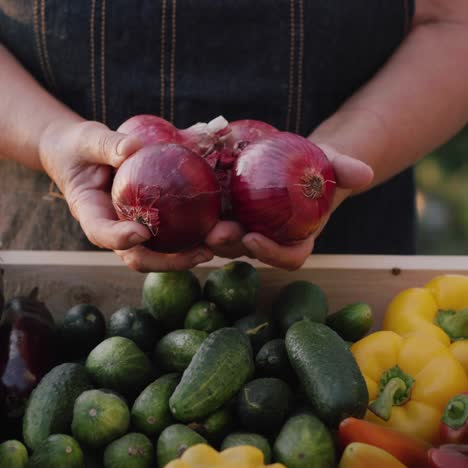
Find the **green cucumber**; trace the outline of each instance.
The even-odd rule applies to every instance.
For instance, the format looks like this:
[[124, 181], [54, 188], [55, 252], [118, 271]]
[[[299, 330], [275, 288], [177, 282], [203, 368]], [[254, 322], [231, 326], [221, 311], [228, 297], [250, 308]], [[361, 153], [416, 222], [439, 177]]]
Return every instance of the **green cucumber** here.
[[195, 275], [189, 270], [184, 271], [162, 272], [156, 272], [150, 273], [146, 276], [143, 287], [143, 303], [156, 320], [162, 323], [167, 330], [182, 328], [187, 312], [194, 303], [200, 299], [201, 293], [201, 287], [199, 282]]
[[369, 331], [373, 323], [373, 316], [371, 307], [365, 303], [354, 303], [348, 305], [327, 317], [326, 324], [341, 336], [346, 341], [356, 342], [365, 336]]
[[285, 343], [283, 339], [274, 339], [264, 344], [255, 358], [256, 370], [258, 374], [264, 377], [276, 377], [282, 379], [287, 382], [292, 383], [297, 379], [291, 366], [287, 353]]
[[277, 437], [274, 444], [273, 450], [276, 460], [289, 468], [302, 468], [306, 467], [323, 468], [327, 468], [335, 466], [335, 449], [332, 437], [325, 425], [316, 417], [310, 413], [303, 412], [295, 415], [287, 420]]
[[161, 433], [157, 442], [157, 460], [160, 467], [164, 467], [173, 460], [181, 457], [188, 448], [194, 445], [202, 443], [206, 444], [207, 442], [202, 436], [193, 430], [186, 426], [181, 424], [176, 424], [168, 427]]
[[146, 309], [127, 306], [119, 309], [110, 316], [107, 333], [108, 337], [117, 336], [121, 336], [132, 340], [142, 351], [151, 351], [154, 347], [159, 336], [159, 329], [157, 321], [154, 318]]
[[234, 326], [244, 332], [249, 338], [251, 342], [253, 351], [256, 354], [263, 345], [277, 336], [275, 324], [274, 323], [272, 317], [262, 313], [256, 313], [245, 316], [234, 323]]
[[115, 337], [107, 338], [91, 351], [86, 361], [86, 368], [89, 374], [96, 383], [101, 387], [110, 389], [120, 393], [125, 396], [133, 396], [137, 394], [154, 379], [154, 371], [150, 360], [143, 351], [140, 350], [134, 342], [127, 338]]
[[289, 283], [281, 289], [273, 304], [272, 308], [274, 316], [279, 322], [283, 335], [285, 335], [288, 329], [292, 324], [305, 318], [315, 322], [325, 323], [326, 317], [328, 313], [328, 304], [326, 295], [318, 285], [307, 281], [300, 280]]
[[89, 390], [81, 394], [75, 402], [71, 427], [74, 437], [81, 443], [88, 447], [95, 448], [101, 448], [113, 440], [125, 434], [128, 429], [130, 421], [130, 415], [128, 407], [125, 401], [119, 396], [112, 392], [104, 390]]
[[187, 422], [196, 421], [209, 415], [228, 402], [239, 390], [246, 381], [253, 375], [254, 367], [251, 345], [246, 335], [236, 328], [222, 328], [212, 333], [203, 342], [188, 367], [184, 372], [181, 380], [170, 399], [170, 405], [171, 411], [176, 419]]
[[368, 393], [366, 383], [352, 354], [344, 340], [335, 332], [325, 325], [307, 320], [303, 320], [293, 324], [289, 329], [286, 335], [286, 347], [290, 361], [298, 376], [306, 392], [314, 411], [320, 419], [330, 426], [337, 427], [344, 418], [351, 416], [362, 418], [365, 414], [368, 402]]
[[128, 433], [119, 439], [115, 440], [107, 446], [104, 452], [104, 464], [105, 468], [150, 468], [154, 466], [155, 457], [153, 445], [146, 435], [136, 433]]
[[263, 436], [259, 434], [243, 432], [236, 432], [238, 433], [233, 433], [227, 436], [222, 443], [221, 450], [226, 450], [224, 449], [240, 446], [253, 446], [259, 449], [263, 453], [264, 457], [264, 463], [268, 465], [271, 461], [272, 455], [271, 447], [267, 439]]
[[30, 449], [35, 450], [41, 442], [45, 440], [52, 434], [69, 432], [73, 414], [73, 409], [76, 398], [83, 392], [92, 388], [86, 369], [81, 364], [65, 363], [54, 368], [44, 376], [30, 396], [23, 420], [23, 438], [26, 444]]
[[227, 406], [216, 411], [199, 422], [190, 423], [188, 426], [203, 436], [211, 443], [217, 444], [227, 435], [232, 428], [233, 422], [231, 411]]
[[218, 329], [227, 326], [224, 317], [214, 302], [204, 301], [198, 301], [190, 309], [185, 319], [184, 328], [187, 329], [194, 329], [203, 331], [210, 333]]
[[248, 263], [243, 261], [231, 261], [223, 267], [210, 272], [205, 283], [203, 291], [203, 295], [205, 299], [216, 304], [224, 314], [227, 320], [232, 321], [255, 311], [257, 303], [260, 281], [258, 273], [254, 267]]
[[282, 380], [275, 378], [260, 378], [251, 381], [243, 386], [239, 393], [237, 401], [237, 416], [241, 424], [246, 430], [266, 435], [270, 435], [278, 431], [291, 410], [293, 405], [293, 395], [288, 385]]
[[143, 392], [138, 396], [133, 405], [131, 412], [132, 424], [135, 429], [149, 436], [153, 436], [160, 433], [164, 429], [175, 422], [169, 407], [169, 399], [180, 380], [180, 375], [176, 373], [172, 373], [163, 376], [157, 379], [143, 390]]
[[36, 448], [28, 462], [28, 468], [85, 468], [84, 461], [84, 456], [81, 448], [77, 442], [70, 436], [62, 434], [55, 434], [50, 436], [45, 440]]
[[25, 468], [27, 464], [28, 458], [28, 453], [26, 447], [20, 442], [16, 440], [9, 440], [0, 444], [0, 468]]
[[208, 336], [207, 332], [196, 330], [183, 329], [173, 331], [163, 337], [156, 346], [154, 354], [154, 360], [157, 367], [167, 372], [183, 372], [188, 366], [203, 342]]

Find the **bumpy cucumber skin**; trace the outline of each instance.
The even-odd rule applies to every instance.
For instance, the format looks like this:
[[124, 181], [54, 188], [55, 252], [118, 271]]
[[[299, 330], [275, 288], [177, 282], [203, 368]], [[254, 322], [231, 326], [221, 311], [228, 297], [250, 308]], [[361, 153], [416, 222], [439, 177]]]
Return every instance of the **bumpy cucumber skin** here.
[[368, 393], [366, 383], [352, 354], [345, 342], [340, 338], [338, 334], [325, 325], [303, 320], [292, 325], [287, 333], [285, 342], [289, 358], [292, 365], [306, 391], [309, 400], [317, 416], [329, 426], [336, 427], [345, 418], [351, 416], [362, 418], [365, 414], [368, 402]]
[[356, 342], [365, 336], [369, 331], [373, 323], [373, 316], [371, 307], [365, 303], [354, 303], [348, 305], [327, 317], [326, 324], [340, 335], [346, 341]]
[[255, 358], [256, 370], [258, 374], [263, 377], [276, 377], [282, 379], [292, 385], [297, 379], [289, 361], [284, 340], [280, 338], [266, 342], [259, 351]]
[[111, 443], [104, 449], [104, 468], [150, 468], [154, 466], [155, 455], [153, 445], [146, 435], [138, 433], [129, 433]]
[[183, 372], [188, 366], [203, 342], [208, 337], [208, 333], [198, 330], [183, 329], [173, 331], [163, 337], [156, 346], [154, 354], [154, 359], [157, 366], [167, 372]]
[[33, 453], [28, 463], [28, 468], [85, 468], [84, 463], [84, 456], [80, 445], [70, 436], [62, 434], [55, 434], [50, 436], [39, 445]]
[[28, 453], [26, 448], [20, 441], [14, 440], [9, 440], [0, 444], [0, 468], [25, 468], [27, 465], [28, 457]]
[[207, 441], [202, 436], [193, 430], [186, 426], [181, 424], [175, 424], [166, 428], [161, 434], [157, 443], [157, 460], [160, 467], [164, 467], [171, 461], [182, 456], [185, 450], [194, 445], [202, 443], [206, 445]]
[[273, 448], [275, 459], [289, 468], [302, 468], [306, 467], [323, 468], [327, 468], [335, 466], [335, 449], [332, 437], [330, 433], [323, 423], [315, 416], [307, 412], [303, 412], [293, 416], [287, 420], [277, 437]]
[[180, 380], [180, 375], [176, 373], [171, 373], [160, 377], [143, 390], [143, 392], [138, 396], [133, 405], [131, 412], [132, 424], [137, 430], [142, 432], [149, 436], [153, 436], [160, 433], [164, 429], [175, 422], [169, 408], [169, 399]]
[[45, 440], [52, 434], [69, 432], [73, 414], [73, 409], [76, 398], [83, 392], [92, 388], [86, 369], [80, 364], [66, 363], [55, 367], [45, 376], [33, 391], [28, 401], [23, 421], [23, 438], [26, 444], [30, 449], [35, 450], [39, 444]]
[[254, 365], [251, 345], [246, 335], [236, 328], [223, 328], [212, 333], [206, 338], [193, 358], [189, 366], [184, 372], [181, 380], [170, 399], [170, 405], [171, 411], [176, 419], [187, 422], [196, 421], [214, 412], [230, 400], [254, 372]]
[[259, 434], [254, 433], [242, 432], [234, 433], [227, 436], [222, 443], [221, 450], [233, 447], [249, 445], [257, 448], [263, 453], [264, 457], [264, 464], [271, 464], [271, 459], [272, 453], [270, 445], [267, 439], [263, 436]]

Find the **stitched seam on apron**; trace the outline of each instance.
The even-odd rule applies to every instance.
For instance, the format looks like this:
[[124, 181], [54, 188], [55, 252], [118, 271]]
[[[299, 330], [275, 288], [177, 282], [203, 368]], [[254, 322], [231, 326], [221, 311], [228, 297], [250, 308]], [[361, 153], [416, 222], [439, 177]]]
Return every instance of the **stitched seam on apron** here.
[[162, 0], [161, 28], [161, 52], [160, 75], [161, 86], [160, 95], [160, 117], [164, 119], [165, 89], [165, 36], [166, 30], [165, 32], [166, 26], [166, 0]]
[[47, 45], [46, 32], [46, 0], [41, 0], [41, 25], [42, 47], [43, 51], [45, 60], [45, 65], [48, 76], [47, 77], [49, 83], [55, 88], [56, 84], [55, 80], [50, 63]]
[[106, 103], [106, 86], [105, 63], [105, 50], [106, 28], [106, 0], [102, 0], [101, 11], [101, 98], [102, 121], [105, 125], [107, 118]]
[[172, 42], [170, 64], [170, 122], [174, 123], [174, 101], [175, 79], [175, 61], [176, 39], [176, 0], [172, 0]]
[[90, 28], [90, 64], [91, 86], [92, 112], [93, 120], [97, 121], [97, 108], [96, 91], [95, 68], [95, 16], [96, 0], [91, 0], [91, 5]]
[[291, 120], [293, 100], [294, 76], [294, 70], [295, 40], [295, 9], [294, 0], [290, 0], [290, 62], [288, 94], [288, 105], [286, 123], [286, 131], [289, 131]]
[[34, 23], [35, 43], [41, 69], [44, 78], [47, 82], [48, 79], [46, 71], [44, 58], [42, 50], [42, 45], [40, 36], [39, 23], [39, 9], [38, 0], [33, 0], [33, 15]]
[[297, 81], [297, 106], [296, 125], [295, 132], [298, 133], [300, 132], [301, 121], [302, 101], [303, 72], [304, 43], [304, 0], [299, 0], [299, 45], [298, 58]]

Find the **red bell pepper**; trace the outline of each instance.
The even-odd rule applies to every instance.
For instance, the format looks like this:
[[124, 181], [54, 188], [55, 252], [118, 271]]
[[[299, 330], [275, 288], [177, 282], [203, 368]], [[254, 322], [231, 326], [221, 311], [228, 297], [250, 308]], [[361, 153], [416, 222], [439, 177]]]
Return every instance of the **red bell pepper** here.
[[436, 448], [431, 448], [428, 452], [428, 457], [431, 467], [436, 468], [468, 468], [468, 445], [452, 444], [446, 444]]
[[440, 440], [442, 444], [468, 444], [468, 391], [452, 398], [447, 404], [442, 417], [440, 429]]

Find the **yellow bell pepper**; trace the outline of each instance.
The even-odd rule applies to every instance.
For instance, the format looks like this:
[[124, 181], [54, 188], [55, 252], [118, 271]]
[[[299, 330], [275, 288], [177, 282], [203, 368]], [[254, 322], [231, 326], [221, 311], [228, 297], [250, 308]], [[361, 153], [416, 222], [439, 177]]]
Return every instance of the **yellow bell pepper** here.
[[383, 324], [383, 329], [393, 331], [403, 336], [416, 332], [423, 332], [435, 338], [450, 348], [451, 352], [462, 364], [468, 375], [468, 276], [458, 275], [441, 275], [434, 278], [423, 288], [411, 288], [403, 291], [394, 298], [387, 309]]
[[358, 442], [355, 442], [348, 445], [344, 451], [339, 464], [339, 468], [406, 468], [406, 466], [393, 456], [384, 450], [380, 448], [367, 444]]
[[365, 419], [396, 429], [406, 434], [418, 437], [431, 443], [437, 442], [441, 415], [446, 404], [450, 398], [468, 389], [468, 378], [462, 366], [441, 342], [426, 334], [415, 334], [403, 337], [391, 331], [380, 331], [365, 337], [352, 345], [351, 350], [365, 379], [369, 393], [370, 403]]
[[283, 465], [278, 463], [269, 465], [264, 465], [264, 459], [263, 454], [258, 448], [251, 446], [239, 446], [226, 449], [220, 452], [205, 444], [197, 444], [185, 451], [181, 458], [168, 463], [165, 468], [287, 468]]

